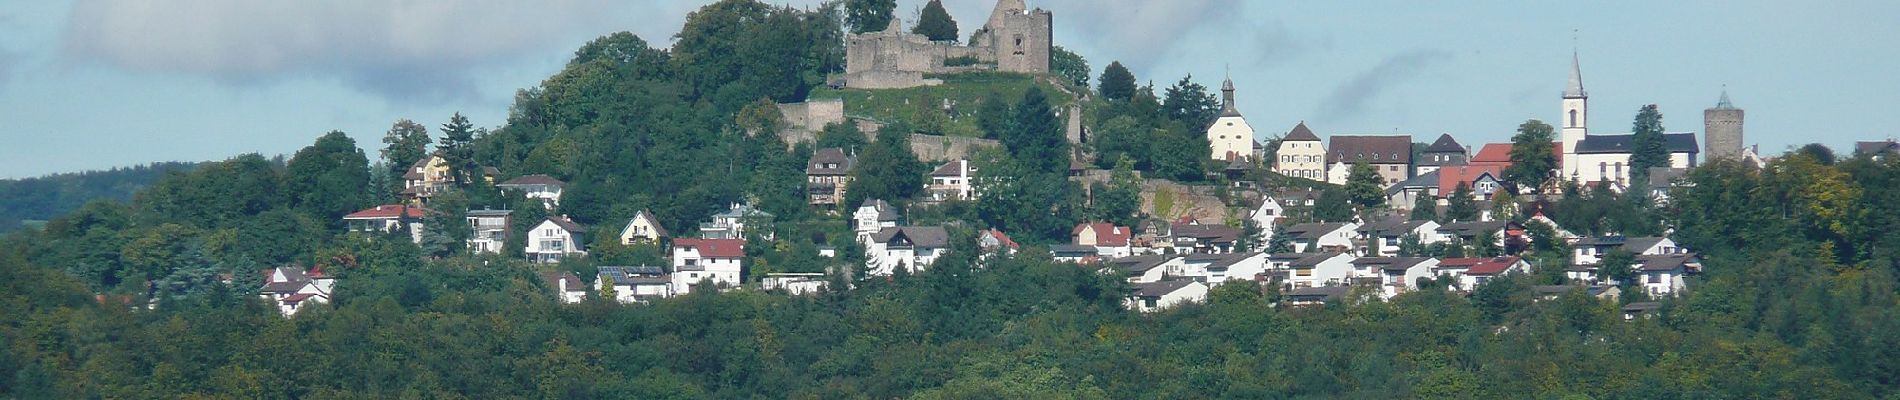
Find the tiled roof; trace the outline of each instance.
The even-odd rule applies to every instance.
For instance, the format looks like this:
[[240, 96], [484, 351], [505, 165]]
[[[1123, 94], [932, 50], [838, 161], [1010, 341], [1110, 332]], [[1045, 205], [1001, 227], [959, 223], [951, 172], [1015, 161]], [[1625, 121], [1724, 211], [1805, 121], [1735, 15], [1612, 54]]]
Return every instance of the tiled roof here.
[[[852, 158], [847, 156], [841, 148], [824, 148], [816, 151], [810, 159], [807, 170], [807, 175], [846, 175], [851, 168], [853, 162]], [[826, 168], [827, 164], [835, 165], [835, 168]]]
[[1313, 267], [1323, 262], [1343, 255], [1343, 253], [1312, 253], [1289, 264], [1294, 267]]
[[1462, 182], [1469, 188], [1474, 180], [1487, 173], [1495, 177], [1500, 177], [1504, 166], [1486, 164], [1475, 165], [1449, 166], [1442, 167], [1438, 171], [1438, 179], [1437, 183], [1440, 196], [1448, 197], [1455, 192], [1458, 185]]
[[967, 160], [953, 160], [939, 167], [929, 174], [930, 176], [937, 177], [956, 177], [962, 175], [963, 165], [967, 164]]
[[888, 243], [900, 235], [906, 238], [916, 247], [942, 248], [948, 244], [948, 235], [946, 230], [939, 226], [910, 226], [908, 227], [894, 227], [884, 228], [872, 236], [873, 241], [879, 243]]
[[391, 204], [389, 205], [382, 205], [372, 208], [363, 210], [343, 216], [345, 220], [351, 220], [391, 219], [406, 215], [409, 218], [423, 218], [429, 210], [419, 207], [414, 207], [397, 204]]
[[744, 248], [745, 241], [741, 239], [712, 239], [680, 238], [673, 241], [672, 245], [676, 252], [685, 249], [696, 249], [702, 258], [739, 258], [744, 257]]
[[1327, 149], [1327, 164], [1340, 163], [1352, 164], [1362, 161], [1372, 164], [1410, 164], [1411, 140], [1410, 136], [1396, 135], [1362, 136], [1356, 135], [1334, 135]]
[[1401, 236], [1408, 234], [1431, 221], [1423, 220], [1387, 220], [1360, 225], [1356, 230], [1359, 234], [1386, 236], [1386, 235]]
[[1467, 150], [1460, 144], [1449, 134], [1442, 134], [1431, 144], [1422, 151], [1426, 153], [1463, 153]]
[[1049, 246], [1049, 250], [1053, 255], [1062, 256], [1081, 254], [1086, 255], [1093, 255], [1097, 254], [1097, 248], [1090, 246], [1067, 244], [1053, 244]]
[[1110, 266], [1116, 269], [1133, 275], [1142, 273], [1165, 264], [1178, 257], [1171, 255], [1155, 254], [1153, 255], [1147, 255], [1118, 258], [1108, 262]]
[[1495, 232], [1501, 232], [1506, 226], [1505, 221], [1473, 221], [1471, 222], [1456, 222], [1444, 224], [1439, 228], [1439, 232], [1453, 234], [1459, 236], [1475, 236], [1486, 231]]
[[1900, 141], [1896, 141], [1892, 139], [1881, 141], [1856, 141], [1855, 146], [1854, 155], [1876, 155], [1884, 153], [1896, 152], [1900, 152]]
[[1208, 225], [1187, 225], [1175, 226], [1172, 230], [1173, 237], [1184, 237], [1207, 240], [1218, 243], [1234, 242], [1241, 234], [1241, 230], [1227, 226], [1207, 224]]
[[583, 233], [587, 231], [585, 227], [566, 218], [561, 216], [548, 216], [546, 220], [569, 232], [576, 233]]
[[[558, 272], [545, 272], [540, 274], [541, 278], [547, 283], [549, 289], [559, 290], [563, 287], [560, 282], [566, 281], [567, 292], [586, 292], [591, 288], [582, 282], [582, 280], [572, 272], [564, 271]], [[604, 275], [606, 268], [613, 268], [611, 267], [600, 267]]]
[[[1503, 257], [1498, 257], [1482, 259], [1477, 263], [1469, 268], [1465, 273], [1468, 275], [1479, 275], [1488, 276], [1501, 274], [1511, 267], [1519, 262], [1520, 258], [1513, 256], [1507, 256]], [[1443, 260], [1440, 265], [1444, 265]]]
[[1693, 255], [1689, 254], [1665, 254], [1661, 255], [1640, 255], [1636, 257], [1636, 261], [1644, 271], [1667, 271], [1681, 268], [1685, 268], [1687, 264], [1691, 262]]
[[670, 237], [669, 233], [649, 211], [643, 209], [636, 212], [636, 215], [630, 219], [628, 226], [630, 229], [633, 225], [634, 221], [646, 220], [653, 229], [656, 236], [663, 237]]
[[1285, 233], [1299, 239], [1313, 240], [1321, 238], [1324, 235], [1336, 231], [1346, 225], [1339, 223], [1302, 223], [1289, 226], [1284, 229]]
[[1405, 270], [1431, 259], [1426, 257], [1362, 257], [1351, 261], [1354, 266], [1372, 266], [1387, 270]]
[[[1096, 242], [1098, 246], [1107, 246], [1114, 247], [1125, 246], [1129, 244], [1129, 239], [1132, 235], [1132, 230], [1127, 227], [1113, 225], [1112, 223], [1085, 223], [1078, 225], [1072, 229], [1071, 237], [1078, 235], [1086, 228], [1092, 228], [1096, 236]], [[1176, 231], [1185, 227], [1175, 227]]]
[[[1629, 153], [1633, 151], [1633, 134], [1614, 134], [1612, 135], [1588, 135], [1578, 142], [1576, 152], [1580, 154], [1621, 153]], [[1684, 152], [1689, 153], [1697, 153], [1698, 149], [1695, 133], [1664, 133], [1666, 146], [1669, 152], [1674, 153]]]
[[1289, 131], [1289, 133], [1281, 140], [1286, 141], [1321, 141], [1302, 121]]
[[1298, 288], [1288, 293], [1288, 297], [1292, 300], [1299, 301], [1321, 301], [1335, 299], [1348, 293], [1349, 288], [1345, 286], [1324, 286], [1322, 287], [1308, 287]]

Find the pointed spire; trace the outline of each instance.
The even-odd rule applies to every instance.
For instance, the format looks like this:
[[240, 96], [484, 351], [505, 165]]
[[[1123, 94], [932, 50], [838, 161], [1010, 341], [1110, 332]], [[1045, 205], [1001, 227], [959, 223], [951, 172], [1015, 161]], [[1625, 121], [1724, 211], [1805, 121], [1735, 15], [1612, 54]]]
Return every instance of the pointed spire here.
[[1567, 87], [1564, 93], [1564, 98], [1585, 98], [1587, 95], [1583, 88], [1581, 75], [1579, 58], [1577, 53], [1573, 48], [1573, 62], [1568, 81]]
[[1221, 117], [1240, 116], [1240, 114], [1237, 110], [1235, 102], [1235, 89], [1231, 78], [1227, 78], [1223, 83], [1221, 90], [1223, 97], [1223, 103]]
[[1719, 98], [1718, 103], [1715, 107], [1717, 109], [1735, 109], [1726, 90], [1726, 85], [1723, 85], [1723, 89]]

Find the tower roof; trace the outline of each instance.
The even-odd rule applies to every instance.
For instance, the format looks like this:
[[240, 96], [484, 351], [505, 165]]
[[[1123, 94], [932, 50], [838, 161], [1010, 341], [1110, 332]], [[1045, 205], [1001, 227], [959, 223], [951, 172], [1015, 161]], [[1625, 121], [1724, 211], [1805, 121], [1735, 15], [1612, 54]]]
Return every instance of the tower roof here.
[[1240, 116], [1235, 104], [1235, 89], [1231, 78], [1224, 80], [1221, 90], [1223, 94], [1223, 104], [1221, 117], [1236, 117]]
[[1580, 64], [1577, 53], [1573, 51], [1573, 62], [1566, 89], [1563, 94], [1565, 98], [1585, 98], [1587, 95], [1583, 88], [1583, 86], [1580, 69]]
[[1725, 87], [1722, 91], [1717, 104], [1713, 109], [1728, 110], [1737, 108], [1733, 106]]

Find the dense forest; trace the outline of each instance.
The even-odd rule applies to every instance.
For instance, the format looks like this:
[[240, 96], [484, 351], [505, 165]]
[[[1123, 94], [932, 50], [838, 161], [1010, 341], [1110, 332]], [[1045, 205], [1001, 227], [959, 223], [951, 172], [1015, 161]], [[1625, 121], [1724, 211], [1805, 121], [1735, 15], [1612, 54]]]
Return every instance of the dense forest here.
[[184, 162], [163, 162], [98, 171], [56, 174], [39, 177], [0, 180], [0, 233], [14, 231], [29, 222], [39, 223], [66, 213], [91, 200], [104, 199], [123, 201], [129, 200], [136, 191], [150, 185], [169, 173], [187, 171], [196, 163]]
[[[1576, 293], [1539, 300], [1529, 287], [1560, 282], [1569, 251], [1545, 244], [1529, 250], [1540, 271], [1492, 281], [1469, 293], [1419, 289], [1384, 302], [1367, 293], [1317, 307], [1281, 307], [1279, 292], [1244, 283], [1217, 286], [1207, 301], [1146, 315], [1122, 308], [1125, 280], [1051, 258], [1038, 244], [1057, 242], [1076, 221], [1129, 219], [1130, 171], [1203, 180], [1208, 167], [1174, 156], [1178, 142], [1141, 147], [1106, 138], [1094, 152], [1112, 155], [1117, 181], [1091, 190], [1063, 181], [1067, 148], [1047, 95], [1034, 88], [976, 114], [1005, 148], [982, 156], [983, 200], [912, 210], [911, 223], [949, 223], [956, 248], [925, 270], [869, 280], [832, 276], [835, 290], [800, 296], [749, 289], [711, 291], [629, 306], [595, 298], [565, 306], [518, 254], [466, 255], [454, 228], [465, 208], [512, 208], [538, 220], [540, 206], [482, 185], [470, 172], [489, 165], [508, 175], [549, 174], [571, 183], [557, 212], [599, 231], [614, 231], [640, 209], [683, 231], [732, 202], [748, 201], [778, 216], [772, 240], [754, 234], [746, 250], [749, 273], [825, 270], [815, 247], [836, 244], [852, 263], [850, 231], [841, 218], [805, 205], [803, 168], [814, 144], [782, 145], [770, 102], [800, 100], [843, 62], [838, 43], [856, 6], [877, 9], [879, 0], [852, 0], [807, 10], [728, 0], [692, 12], [671, 49], [659, 49], [631, 33], [610, 34], [581, 47], [563, 71], [518, 94], [506, 125], [484, 130], [452, 115], [435, 131], [407, 119], [393, 124], [382, 150], [370, 155], [340, 131], [325, 133], [284, 162], [248, 154], [166, 175], [128, 199], [91, 201], [36, 228], [0, 236], [0, 398], [1250, 398], [1896, 398], [1900, 390], [1900, 234], [1900, 159], [1843, 158], [1796, 150], [1760, 166], [1718, 159], [1692, 171], [1665, 201], [1574, 187], [1543, 209], [1561, 224], [1582, 234], [1664, 231], [1704, 257], [1705, 270], [1686, 294], [1664, 299], [1657, 317], [1623, 320], [1619, 304]], [[1091, 118], [1103, 135], [1190, 135], [1218, 109], [1202, 87], [1187, 79], [1158, 95], [1115, 63], [1101, 75]], [[439, 196], [423, 243], [344, 230], [338, 216], [393, 199], [396, 176], [431, 144], [458, 171], [461, 190]], [[899, 122], [872, 133], [841, 125], [825, 130], [816, 144], [858, 148], [861, 198], [913, 199], [925, 168], [902, 145], [908, 128]], [[321, 266], [339, 278], [333, 301], [286, 318], [255, 295], [261, 269], [282, 265]], [[591, 266], [658, 263], [658, 249], [621, 246], [597, 234], [589, 256], [558, 266], [592, 280]], [[973, 236], [981, 228], [1002, 228], [1030, 246], [1013, 256], [979, 259]]]

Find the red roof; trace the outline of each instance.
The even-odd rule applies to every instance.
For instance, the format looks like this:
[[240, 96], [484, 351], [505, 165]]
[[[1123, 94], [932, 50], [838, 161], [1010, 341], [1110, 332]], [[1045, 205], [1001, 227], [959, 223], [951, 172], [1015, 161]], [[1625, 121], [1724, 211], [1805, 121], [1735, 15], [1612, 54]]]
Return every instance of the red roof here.
[[1469, 268], [1485, 260], [1485, 258], [1449, 258], [1445, 259], [1442, 259], [1439, 264], [1440, 267], [1456, 267]]
[[1444, 166], [1439, 169], [1439, 195], [1449, 198], [1455, 191], [1459, 183], [1464, 183], [1468, 188], [1472, 181], [1483, 174], [1488, 172], [1495, 177], [1501, 177], [1504, 167], [1499, 165], [1466, 165], [1462, 166]]
[[408, 218], [421, 218], [425, 216], [428, 210], [420, 207], [410, 207], [398, 204], [392, 204], [388, 205], [383, 205], [346, 215], [343, 219], [391, 219], [396, 218], [406, 212]]
[[673, 246], [676, 250], [683, 249], [689, 249], [696, 250], [703, 258], [742, 258], [744, 254], [744, 239], [705, 239], [683, 238], [673, 240]]
[[[1484, 259], [1468, 269], [1466, 275], [1497, 275], [1502, 273], [1520, 261], [1520, 257], [1510, 256], [1499, 257]], [[1440, 265], [1445, 265], [1442, 261]]]
[[1007, 235], [999, 230], [993, 229], [989, 229], [984, 232], [984, 234], [994, 237], [1002, 246], [1013, 249], [1018, 248], [1020, 246]]
[[1084, 223], [1076, 226], [1072, 231], [1072, 237], [1077, 236], [1086, 228], [1091, 229], [1095, 232], [1096, 238], [1096, 246], [1108, 246], [1112, 247], [1127, 246], [1132, 235], [1131, 229], [1127, 227], [1116, 226], [1111, 223]]
[[[1498, 165], [1506, 169], [1513, 163], [1509, 155], [1515, 146], [1511, 143], [1490, 143], [1484, 145], [1477, 154], [1472, 157], [1468, 163], [1472, 165]], [[1561, 165], [1563, 155], [1563, 146], [1561, 142], [1552, 143], [1552, 151], [1554, 159]]]

